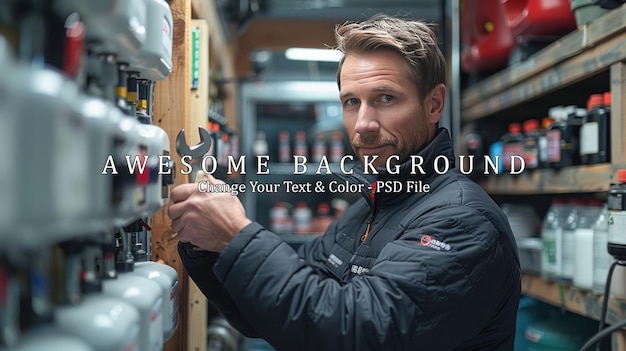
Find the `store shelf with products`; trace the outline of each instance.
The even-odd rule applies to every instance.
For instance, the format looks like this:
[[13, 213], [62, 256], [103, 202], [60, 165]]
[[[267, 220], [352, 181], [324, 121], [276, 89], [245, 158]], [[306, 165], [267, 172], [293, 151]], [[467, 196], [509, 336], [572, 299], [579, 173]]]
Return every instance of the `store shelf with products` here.
[[[350, 146], [343, 126], [336, 82], [271, 82], [259, 84], [243, 84], [241, 94], [243, 103], [241, 119], [242, 154], [246, 156], [247, 170], [243, 180], [249, 188], [241, 197], [249, 217], [282, 236], [292, 245], [298, 245], [322, 233], [329, 222], [323, 219], [334, 218], [344, 205], [353, 201], [361, 195], [339, 188], [343, 185], [339, 174], [351, 170], [357, 159], [345, 159], [343, 171], [340, 159], [346, 155], [350, 155]], [[257, 163], [257, 156], [266, 157], [261, 169]]]
[[477, 180], [490, 194], [507, 195], [595, 192], [606, 192], [617, 170], [625, 167], [626, 144], [623, 137], [626, 133], [622, 120], [626, 113], [623, 104], [626, 87], [626, 6], [622, 6], [562, 37], [526, 60], [506, 68], [463, 90], [461, 97], [461, 122], [464, 127], [473, 126], [483, 134], [485, 146], [494, 142], [507, 132], [507, 126], [513, 122], [523, 122], [530, 118], [541, 120], [547, 116], [551, 107], [574, 105], [584, 109], [590, 94], [610, 92], [613, 97], [610, 101], [609, 137], [610, 161], [592, 164], [577, 163], [557, 168], [526, 169], [522, 174], [515, 175], [505, 174], [478, 176]]
[[[536, 274], [530, 273], [524, 273], [522, 277], [522, 293], [527, 296], [532, 297], [536, 299], [595, 320], [600, 320], [603, 301], [603, 294], [576, 287], [570, 284], [548, 279]], [[618, 322], [626, 318], [626, 301], [610, 297], [608, 302], [606, 318], [606, 323], [611, 324]]]
[[461, 104], [463, 110], [462, 121], [468, 121], [478, 119], [539, 97], [549, 93], [556, 89], [575, 83], [606, 70], [612, 64], [626, 59], [626, 44], [623, 37], [626, 26], [626, 7], [622, 6], [587, 24], [579, 26], [577, 30], [564, 36], [526, 60], [511, 66], [481, 81], [462, 92]]
[[547, 194], [583, 193], [604, 192], [608, 191], [609, 186], [618, 167], [607, 163], [603, 164], [576, 166], [571, 166], [556, 170], [552, 169], [541, 169], [530, 171], [526, 171], [518, 175], [503, 174], [496, 176], [483, 178], [479, 182], [491, 195], [514, 195]]
[[[461, 95], [461, 128], [464, 132], [461, 140], [473, 154], [499, 154], [490, 147], [502, 142], [501, 146], [512, 140], [519, 142], [519, 134], [524, 136], [521, 148], [517, 143], [515, 153], [501, 153], [502, 157], [512, 154], [526, 156], [526, 137], [531, 134], [519, 127], [531, 119], [539, 121], [537, 130], [549, 138], [550, 129], [554, 130], [556, 120], [571, 129], [559, 129], [560, 134], [558, 150], [554, 155], [563, 155], [563, 149], [567, 149], [567, 162], [546, 160], [517, 174], [504, 171], [482, 174], [482, 168], [471, 175], [494, 198], [513, 202], [532, 203], [540, 216], [551, 198], [560, 197], [571, 199], [592, 197], [605, 201], [611, 184], [615, 182], [617, 170], [626, 168], [626, 126], [623, 122], [626, 112], [623, 102], [626, 94], [626, 6], [622, 6], [589, 23], [580, 26], [574, 31], [553, 42], [524, 61], [512, 65], [462, 90]], [[547, 279], [535, 273], [525, 272], [522, 279], [522, 294], [598, 321], [601, 317], [603, 295], [559, 281]], [[581, 132], [585, 124], [597, 116], [592, 114], [592, 94], [608, 95], [607, 117], [602, 120], [607, 131], [601, 139], [606, 154], [593, 160], [580, 150], [586, 148], [590, 136]], [[608, 302], [607, 323], [615, 323], [626, 318], [626, 301], [611, 297]], [[626, 350], [626, 332], [621, 331], [613, 335], [615, 349]], [[573, 107], [562, 115], [556, 114], [555, 109]], [[481, 148], [472, 150], [469, 141], [476, 142]], [[564, 134], [578, 138], [565, 140]], [[577, 109], [585, 110], [579, 114]], [[515, 123], [521, 124], [512, 128]]]

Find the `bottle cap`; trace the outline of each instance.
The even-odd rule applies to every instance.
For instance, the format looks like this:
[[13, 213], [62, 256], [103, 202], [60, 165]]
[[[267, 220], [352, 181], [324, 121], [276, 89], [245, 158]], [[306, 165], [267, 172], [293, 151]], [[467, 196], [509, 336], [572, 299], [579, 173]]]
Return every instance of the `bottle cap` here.
[[539, 121], [535, 119], [530, 119], [523, 122], [523, 129], [525, 133], [537, 130], [539, 126]]
[[542, 129], [546, 129], [545, 130], [549, 129], [553, 121], [553, 119], [549, 117], [544, 117], [541, 122], [542, 122]]
[[520, 133], [521, 131], [521, 127], [520, 123], [514, 122], [515, 123], [510, 123], [508, 129], [510, 134], [511, 133]]
[[603, 103], [605, 107], [610, 107], [611, 103], [611, 92], [606, 92], [604, 93], [603, 94]]
[[330, 204], [329, 206], [328, 202], [320, 202], [318, 205], [317, 210], [317, 214], [320, 215], [329, 215], [330, 213]]
[[601, 107], [602, 107], [603, 103], [603, 95], [601, 94], [591, 94], [588, 100], [587, 109], [590, 110], [594, 108]]
[[621, 183], [622, 183], [626, 182], [626, 169], [621, 169], [617, 171], [617, 181]]

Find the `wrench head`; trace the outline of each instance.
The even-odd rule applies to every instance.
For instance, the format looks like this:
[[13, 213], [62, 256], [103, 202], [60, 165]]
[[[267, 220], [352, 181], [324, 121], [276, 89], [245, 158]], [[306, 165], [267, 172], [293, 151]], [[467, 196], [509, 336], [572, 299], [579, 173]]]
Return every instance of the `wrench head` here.
[[200, 160], [207, 154], [211, 147], [212, 141], [211, 134], [204, 128], [198, 127], [201, 142], [193, 146], [189, 146], [186, 141], [185, 132], [182, 128], [176, 139], [176, 150], [180, 157], [190, 155], [192, 160]]

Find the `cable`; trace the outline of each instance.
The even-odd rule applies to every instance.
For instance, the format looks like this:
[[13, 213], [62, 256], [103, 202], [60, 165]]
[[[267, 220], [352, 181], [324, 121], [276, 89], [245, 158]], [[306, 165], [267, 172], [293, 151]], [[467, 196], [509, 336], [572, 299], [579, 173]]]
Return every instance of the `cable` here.
[[[621, 321], [618, 323], [604, 330], [605, 325], [607, 312], [608, 308], [608, 303], [612, 278], [614, 270], [617, 265], [626, 265], [626, 262], [615, 260], [610, 266], [607, 276], [607, 280], [605, 286], [601, 315], [600, 317], [598, 333], [593, 336], [581, 349], [580, 351], [585, 351], [590, 350], [592, 346], [605, 337], [609, 335], [614, 331], [620, 328], [626, 324], [626, 320]], [[601, 344], [596, 345], [596, 351], [600, 351]]]
[[[620, 262], [616, 260], [611, 264], [608, 272], [607, 279], [605, 286], [602, 308], [601, 313], [598, 332], [600, 332], [604, 329], [605, 325], [607, 312], [608, 308], [608, 303], [612, 278], [613, 273], [615, 268]], [[600, 344], [598, 344], [595, 351], [600, 351]]]
[[592, 346], [605, 337], [609, 336], [612, 333], [625, 326], [626, 326], [626, 318], [617, 323], [612, 325], [609, 327], [596, 334], [590, 339], [587, 342], [579, 351], [586, 351], [590, 350]]

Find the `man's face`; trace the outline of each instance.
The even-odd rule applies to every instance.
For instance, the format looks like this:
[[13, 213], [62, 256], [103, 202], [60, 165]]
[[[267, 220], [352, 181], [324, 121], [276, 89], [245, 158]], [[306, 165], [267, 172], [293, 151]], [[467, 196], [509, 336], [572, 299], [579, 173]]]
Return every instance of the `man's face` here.
[[376, 168], [384, 167], [390, 155], [399, 155], [399, 162], [404, 162], [427, 141], [433, 127], [429, 124], [416, 87], [409, 77], [408, 65], [399, 54], [391, 51], [381, 51], [370, 53], [352, 53], [346, 56], [340, 72], [340, 97], [343, 108], [343, 121], [354, 151], [362, 163], [365, 155], [370, 155], [369, 159], [378, 154], [378, 159], [373, 163]]

